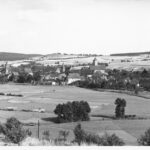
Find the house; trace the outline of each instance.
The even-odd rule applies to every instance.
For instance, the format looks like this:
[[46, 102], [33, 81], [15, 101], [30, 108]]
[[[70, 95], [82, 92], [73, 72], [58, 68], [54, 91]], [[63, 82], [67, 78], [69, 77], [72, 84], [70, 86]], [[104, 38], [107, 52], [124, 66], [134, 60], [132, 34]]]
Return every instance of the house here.
[[70, 73], [68, 77], [68, 81], [67, 84], [70, 84], [74, 82], [82, 80], [81, 79], [81, 78], [80, 74], [76, 73]]
[[41, 78], [41, 79], [40, 83], [46, 85], [56, 85], [57, 84], [56, 80], [57, 80], [56, 76], [53, 76], [50, 74], [46, 75], [43, 75]]
[[50, 81], [55, 80], [58, 78], [58, 74], [56, 73], [50, 73], [46, 75], [43, 75], [42, 80], [46, 81]]
[[94, 66], [93, 65], [89, 66], [90, 70], [92, 70], [94, 72], [102, 70], [104, 70], [105, 72], [106, 68], [106, 67], [103, 63], [102, 65]]
[[71, 67], [70, 69], [70, 73], [79, 73], [80, 75], [81, 71], [81, 68], [82, 70], [83, 66], [79, 66], [75, 67]]

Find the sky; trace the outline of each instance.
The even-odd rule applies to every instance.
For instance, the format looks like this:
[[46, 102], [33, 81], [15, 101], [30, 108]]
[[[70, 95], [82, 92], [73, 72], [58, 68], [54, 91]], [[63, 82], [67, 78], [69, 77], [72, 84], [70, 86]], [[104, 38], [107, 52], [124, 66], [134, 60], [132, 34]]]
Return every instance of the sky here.
[[0, 51], [3, 52], [31, 53], [46, 54], [61, 52], [59, 53], [90, 53], [108, 55], [114, 53], [137, 52], [150, 51], [150, 0], [0, 0]]

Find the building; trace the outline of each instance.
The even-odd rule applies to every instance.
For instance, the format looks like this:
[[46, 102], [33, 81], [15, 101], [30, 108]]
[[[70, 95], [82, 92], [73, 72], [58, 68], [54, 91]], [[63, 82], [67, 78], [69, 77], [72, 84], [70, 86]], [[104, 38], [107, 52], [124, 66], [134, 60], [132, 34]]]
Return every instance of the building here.
[[81, 78], [80, 74], [76, 73], [70, 73], [68, 77], [68, 81], [67, 84], [70, 84], [74, 82], [82, 80], [81, 79]]
[[96, 66], [89, 66], [90, 70], [94, 71], [92, 72], [101, 71], [105, 71], [106, 70], [106, 66], [104, 65], [100, 65]]
[[93, 66], [97, 66], [98, 65], [98, 61], [96, 57], [95, 57], [93, 61]]

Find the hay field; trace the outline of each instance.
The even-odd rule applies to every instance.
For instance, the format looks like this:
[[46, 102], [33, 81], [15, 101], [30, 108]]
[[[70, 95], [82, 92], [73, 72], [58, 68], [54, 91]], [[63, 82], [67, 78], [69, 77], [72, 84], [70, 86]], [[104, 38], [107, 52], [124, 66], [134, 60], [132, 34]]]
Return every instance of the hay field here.
[[[16, 94], [22, 94], [24, 97], [0, 96], [0, 109], [3, 109], [7, 107], [16, 107], [17, 111], [6, 111], [0, 110], [0, 121], [3, 122], [9, 117], [14, 116], [24, 123], [33, 122], [37, 123], [39, 119], [41, 124], [40, 127], [40, 135], [45, 130], [49, 130], [52, 137], [57, 137], [59, 131], [64, 129], [66, 130], [70, 130], [70, 140], [73, 139], [73, 135], [72, 130], [77, 123], [72, 123], [56, 124], [50, 121], [46, 121], [50, 117], [55, 116], [53, 111], [58, 103], [64, 103], [68, 101], [80, 100], [84, 100], [89, 103], [92, 110], [91, 114], [96, 114], [113, 115], [115, 108], [114, 102], [117, 97], [125, 98], [127, 102], [126, 114], [135, 114], [139, 116], [150, 116], [150, 100], [139, 97], [118, 93], [106, 92], [100, 92], [76, 87], [64, 86], [38, 86], [24, 85], [6, 84], [4, 85], [0, 85], [0, 92]], [[83, 127], [90, 132], [94, 132], [100, 134], [102, 134], [105, 130], [111, 133], [115, 133], [124, 139], [128, 145], [136, 145], [136, 140], [150, 125], [150, 120], [102, 120], [101, 118], [97, 118], [91, 117], [91, 121], [87, 122], [82, 122]], [[23, 112], [18, 110], [24, 109], [28, 109], [32, 110], [38, 108], [43, 108], [47, 111], [45, 113], [31, 112]], [[35, 137], [37, 133], [37, 126], [28, 126], [32, 131]]]

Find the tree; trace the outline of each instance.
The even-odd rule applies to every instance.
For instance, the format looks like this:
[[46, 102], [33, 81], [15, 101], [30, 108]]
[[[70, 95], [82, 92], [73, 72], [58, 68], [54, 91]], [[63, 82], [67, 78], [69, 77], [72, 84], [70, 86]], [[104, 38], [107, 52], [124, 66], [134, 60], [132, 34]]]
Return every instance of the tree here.
[[137, 140], [140, 145], [149, 146], [150, 146], [150, 127], [149, 129], [145, 131], [144, 135], [140, 135], [142, 136]]
[[77, 145], [81, 145], [82, 142], [86, 140], [84, 140], [85, 138], [85, 131], [81, 128], [81, 124], [80, 123], [74, 128], [73, 133], [74, 131], [75, 140], [73, 140], [79, 144]]
[[66, 104], [58, 104], [55, 109], [54, 112], [57, 116], [58, 122], [68, 122], [77, 121], [82, 120], [80, 121], [85, 121], [89, 120], [89, 115], [87, 114], [89, 114], [91, 110], [89, 104], [85, 101], [75, 101], [71, 102], [67, 102]]
[[97, 72], [93, 74], [92, 78], [94, 82], [94, 83], [100, 85], [102, 81], [101, 74], [100, 72]]
[[125, 114], [125, 111], [126, 103], [125, 99], [117, 98], [115, 101], [116, 108], [115, 111], [116, 118], [124, 118]]
[[36, 71], [38, 72], [34, 72], [33, 77], [34, 81], [39, 81], [41, 78], [40, 71]]
[[16, 144], [19, 144], [24, 138], [25, 140], [25, 137], [29, 135], [30, 137], [32, 133], [31, 132], [31, 131], [23, 129], [23, 127], [20, 121], [13, 117], [12, 117], [8, 119], [7, 120], [5, 124], [0, 126], [0, 132], [4, 134], [5, 135], [5, 139], [8, 141], [12, 142]]
[[80, 145], [82, 144], [80, 143], [85, 143], [89, 145], [92, 144], [107, 146], [121, 146], [125, 144], [122, 139], [121, 139], [117, 136], [115, 134], [109, 135], [106, 133], [101, 137], [98, 135], [91, 133], [86, 132], [83, 128], [82, 130], [81, 124], [78, 124], [74, 129], [74, 131], [73, 129], [74, 135], [75, 137], [74, 142], [77, 142], [79, 146]]
[[28, 74], [26, 78], [26, 82], [31, 83], [32, 79], [33, 81], [33, 76], [30, 74]]
[[26, 81], [26, 74], [24, 73], [20, 73], [17, 80], [18, 83], [25, 83]]

